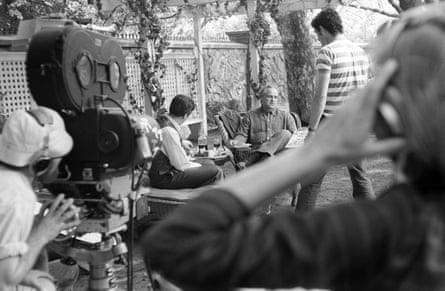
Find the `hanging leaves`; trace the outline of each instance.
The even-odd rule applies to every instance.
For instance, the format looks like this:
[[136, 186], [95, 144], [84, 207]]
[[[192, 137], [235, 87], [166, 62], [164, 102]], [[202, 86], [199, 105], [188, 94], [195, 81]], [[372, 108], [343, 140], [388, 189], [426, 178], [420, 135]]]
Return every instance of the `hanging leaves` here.
[[[127, 6], [137, 19], [139, 34], [138, 44], [141, 48], [136, 56], [135, 56], [140, 65], [142, 82], [151, 102], [154, 111], [157, 112], [163, 106], [165, 98], [162, 95], [163, 92], [159, 78], [163, 78], [165, 71], [165, 65], [160, 62], [164, 51], [168, 45], [165, 35], [162, 30], [161, 20], [159, 18], [156, 13], [156, 9], [151, 1], [139, 0], [127, 0]], [[154, 46], [154, 56], [150, 56], [148, 52], [141, 47], [148, 41], [152, 42]]]
[[248, 26], [250, 31], [250, 35], [252, 42], [256, 48], [258, 53], [259, 59], [259, 64], [258, 81], [253, 80], [249, 73], [250, 86], [254, 93], [257, 98], [259, 93], [265, 85], [267, 85], [268, 78], [264, 71], [265, 66], [264, 62], [265, 58], [263, 53], [263, 49], [268, 40], [271, 35], [271, 28], [270, 24], [266, 18], [265, 15], [266, 12], [270, 12], [273, 18], [277, 16], [278, 6], [282, 0], [257, 0], [257, 5], [254, 17], [248, 20]]

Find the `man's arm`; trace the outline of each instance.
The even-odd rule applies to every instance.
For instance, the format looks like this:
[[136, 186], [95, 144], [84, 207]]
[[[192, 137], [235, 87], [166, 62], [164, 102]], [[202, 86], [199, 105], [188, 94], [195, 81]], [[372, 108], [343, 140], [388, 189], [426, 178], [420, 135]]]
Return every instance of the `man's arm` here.
[[330, 79], [330, 71], [326, 70], [318, 70], [316, 77], [315, 84], [315, 94], [312, 100], [311, 105], [311, 111], [309, 125], [309, 130], [313, 130], [317, 129], [326, 104], [327, 93]]
[[[16, 245], [11, 248], [6, 247], [0, 248], [0, 282], [4, 282], [8, 285], [17, 285], [23, 280], [34, 265], [43, 248], [47, 243], [55, 238], [59, 234], [61, 230], [70, 228], [76, 226], [80, 223], [78, 216], [78, 211], [73, 204], [73, 199], [64, 199], [64, 194], [59, 194], [49, 207], [47, 214], [40, 219], [33, 228], [26, 242], [12, 244]], [[20, 209], [15, 207], [6, 218], [16, 230], [7, 232], [10, 235], [17, 235], [20, 230], [21, 221], [17, 218], [23, 215], [13, 212]], [[2, 233], [8, 230], [2, 229]], [[10, 236], [10, 241], [13, 241]]]
[[26, 209], [15, 203], [11, 203], [2, 209], [2, 221], [0, 229], [0, 233], [8, 238], [3, 240], [0, 246], [0, 282], [13, 286], [19, 284], [26, 275], [31, 269], [35, 263], [42, 249], [48, 241], [44, 236], [40, 235], [33, 230], [26, 242], [21, 239], [21, 230], [26, 227], [23, 216], [23, 210]]

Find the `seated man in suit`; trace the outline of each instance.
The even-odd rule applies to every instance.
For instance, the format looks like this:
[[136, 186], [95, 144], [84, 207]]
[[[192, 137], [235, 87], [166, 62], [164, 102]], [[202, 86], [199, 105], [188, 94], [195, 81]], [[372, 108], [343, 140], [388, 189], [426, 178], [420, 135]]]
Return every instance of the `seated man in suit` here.
[[252, 165], [284, 150], [292, 135], [297, 129], [294, 119], [289, 112], [284, 111], [277, 108], [279, 93], [276, 87], [268, 85], [260, 92], [260, 98], [261, 106], [258, 108], [247, 113], [242, 120], [237, 132], [237, 134], [233, 141], [235, 145], [237, 144], [250, 143], [252, 146], [252, 151], [246, 163], [246, 167]]

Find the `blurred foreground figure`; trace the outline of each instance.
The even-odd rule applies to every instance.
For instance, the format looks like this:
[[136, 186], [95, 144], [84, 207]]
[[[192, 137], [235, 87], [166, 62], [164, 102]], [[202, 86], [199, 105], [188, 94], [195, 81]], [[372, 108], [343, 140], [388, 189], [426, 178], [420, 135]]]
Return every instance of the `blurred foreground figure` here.
[[[443, 128], [445, 121], [445, 3], [429, 5], [409, 12], [382, 35], [375, 58], [378, 69], [375, 79], [320, 127], [304, 147], [287, 152], [250, 168], [227, 180], [215, 189], [208, 190], [187, 205], [180, 207], [165, 220], [149, 230], [144, 239], [146, 262], [168, 279], [187, 290], [230, 290], [235, 287], [255, 287], [278, 288], [298, 286], [309, 288], [327, 288], [333, 290], [417, 290], [445, 290], [445, 132]], [[283, 212], [258, 219], [251, 216], [252, 210], [265, 200], [308, 175], [336, 164], [348, 164], [376, 154], [389, 154], [394, 161], [397, 179], [392, 187], [374, 201], [362, 201], [304, 213]], [[368, 136], [375, 131], [378, 137], [378, 141], [370, 141]]]
[[72, 199], [64, 199], [64, 195], [59, 195], [47, 209], [45, 215], [40, 215], [36, 220], [34, 216], [37, 204], [37, 198], [32, 187], [33, 182], [50, 182], [57, 177], [60, 160], [72, 149], [73, 141], [66, 131], [62, 118], [53, 110], [43, 107], [39, 107], [30, 111], [19, 110], [15, 112], [6, 120], [0, 136], [0, 281], [0, 290], [4, 291], [13, 290], [40, 290], [48, 291], [55, 290], [53, 279], [47, 272], [46, 258], [42, 253], [43, 248], [63, 230], [76, 226], [80, 222]]

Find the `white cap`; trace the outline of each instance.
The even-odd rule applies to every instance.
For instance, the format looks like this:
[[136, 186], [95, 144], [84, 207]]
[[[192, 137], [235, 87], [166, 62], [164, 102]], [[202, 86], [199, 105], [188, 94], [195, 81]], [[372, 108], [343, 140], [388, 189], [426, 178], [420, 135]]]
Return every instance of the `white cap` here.
[[[62, 157], [69, 153], [73, 145], [73, 141], [70, 135], [66, 131], [64, 122], [60, 115], [55, 111], [45, 107], [39, 106], [37, 110], [41, 111], [51, 119], [51, 124], [41, 125], [35, 117], [24, 110], [19, 110], [12, 113], [5, 123], [0, 136], [0, 161], [13, 166], [21, 167], [29, 165], [34, 159], [38, 158], [37, 154], [41, 152], [50, 158]], [[46, 146], [48, 147], [45, 150], [45, 139], [48, 139]]]

